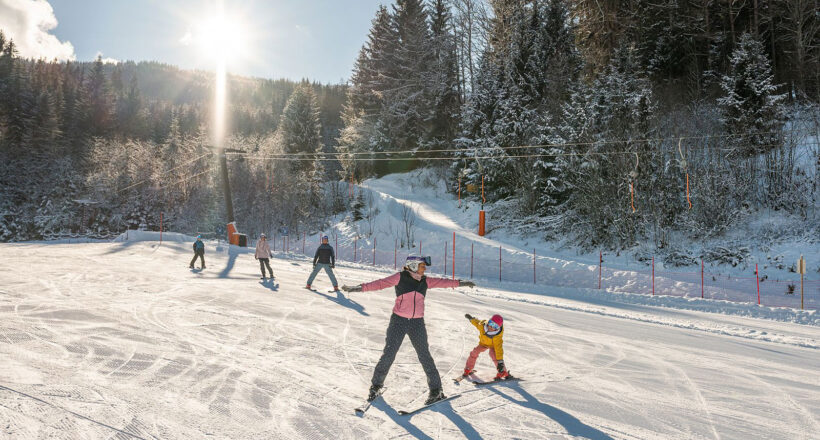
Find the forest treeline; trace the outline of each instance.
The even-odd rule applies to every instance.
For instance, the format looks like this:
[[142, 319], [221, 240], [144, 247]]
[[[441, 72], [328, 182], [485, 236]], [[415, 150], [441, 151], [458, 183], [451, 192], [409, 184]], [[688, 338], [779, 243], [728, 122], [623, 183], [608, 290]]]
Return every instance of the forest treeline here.
[[[677, 230], [696, 238], [721, 234], [748, 213], [765, 209], [784, 210], [816, 226], [820, 81], [820, 23], [817, 0], [746, 1], [614, 0], [398, 0], [377, 9], [347, 85], [334, 85], [230, 76], [228, 157], [237, 219], [252, 234], [288, 225], [292, 230], [314, 230], [351, 202], [331, 181], [356, 181], [391, 172], [429, 166], [445, 169], [450, 189], [484, 186], [487, 200], [513, 207], [547, 237], [573, 236], [581, 246], [630, 247], [647, 238], [664, 248]], [[215, 157], [209, 138], [214, 74], [154, 63], [62, 63], [18, 58], [12, 41], [0, 36], [0, 148], [4, 168], [0, 174], [0, 240], [47, 238], [73, 233], [109, 234], [142, 224], [155, 229], [161, 211], [168, 227], [183, 231], [211, 230], [225, 221]]]

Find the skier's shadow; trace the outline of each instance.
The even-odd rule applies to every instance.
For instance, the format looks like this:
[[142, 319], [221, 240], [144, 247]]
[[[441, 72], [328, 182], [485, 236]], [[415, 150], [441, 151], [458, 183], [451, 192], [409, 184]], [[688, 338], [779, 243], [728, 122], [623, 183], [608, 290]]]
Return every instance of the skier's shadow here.
[[596, 440], [613, 440], [612, 437], [601, 431], [585, 424], [575, 417], [568, 413], [555, 407], [541, 402], [531, 394], [526, 391], [517, 384], [511, 384], [514, 389], [524, 400], [516, 399], [509, 395], [501, 392], [498, 388], [492, 386], [488, 387], [491, 391], [508, 400], [516, 404], [538, 411], [542, 413], [562, 426], [570, 436]]
[[265, 287], [271, 290], [272, 291], [278, 291], [279, 286], [277, 282], [276, 284], [272, 279], [268, 279], [264, 281], [260, 281], [260, 284]]
[[322, 293], [316, 290], [310, 290], [332, 302], [333, 302], [348, 308], [355, 311], [364, 316], [370, 316], [365, 310], [364, 306], [356, 302], [349, 298], [345, 297], [342, 292], [337, 292], [336, 297]]
[[233, 246], [229, 246], [228, 251], [229, 257], [227, 263], [225, 267], [218, 275], [219, 278], [228, 278], [229, 273], [233, 268], [235, 264], [237, 258], [239, 254], [247, 253], [247, 251], [240, 250], [240, 248]]
[[474, 429], [472, 425], [463, 418], [456, 412], [452, 408], [449, 402], [441, 404], [435, 408], [431, 409], [431, 411], [439, 412], [446, 417], [464, 434], [465, 438], [472, 439], [482, 439], [483, 437]]
[[[382, 399], [379, 399], [373, 403], [373, 407], [378, 409], [393, 420], [393, 422], [405, 429], [409, 435], [417, 439], [433, 440], [433, 438], [425, 433], [411, 422], [412, 415], [399, 415], [397, 411]], [[450, 402], [444, 402], [438, 405], [444, 407], [445, 404], [447, 409], [445, 415], [452, 419], [447, 413], [455, 415], [461, 422], [469, 427], [471, 431], [465, 431], [460, 424], [456, 423], [468, 438], [481, 438], [475, 430], [465, 421], [453, 413]], [[472, 437], [468, 432], [474, 433]], [[440, 411], [443, 408], [435, 408]]]

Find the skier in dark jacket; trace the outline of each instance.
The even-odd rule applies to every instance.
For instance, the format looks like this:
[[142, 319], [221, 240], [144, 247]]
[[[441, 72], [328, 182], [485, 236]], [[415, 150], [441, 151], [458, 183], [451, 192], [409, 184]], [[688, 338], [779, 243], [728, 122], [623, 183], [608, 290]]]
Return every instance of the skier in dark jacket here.
[[388, 326], [384, 350], [375, 368], [367, 401], [373, 401], [379, 394], [389, 370], [406, 335], [408, 335], [426, 374], [429, 390], [429, 394], [425, 404], [429, 404], [445, 399], [439, 374], [429, 350], [426, 328], [424, 318], [424, 303], [428, 289], [437, 288], [474, 287], [474, 282], [452, 279], [427, 277], [423, 274], [431, 262], [431, 258], [411, 255], [407, 257], [403, 270], [386, 278], [354, 286], [343, 286], [344, 290], [350, 292], [365, 292], [379, 290], [391, 287], [395, 288], [396, 300]]
[[194, 268], [194, 264], [198, 256], [201, 262], [201, 269], [205, 269], [204, 252], [205, 254], [204, 245], [201, 239], [201, 235], [198, 235], [196, 240], [193, 244], [194, 257], [192, 259], [189, 266], [192, 270]]
[[335, 256], [333, 247], [328, 244], [328, 236], [322, 236], [322, 244], [317, 249], [313, 261], [313, 269], [307, 281], [306, 289], [311, 289], [311, 284], [320, 270], [324, 269], [328, 275], [331, 282], [332, 282], [334, 291], [338, 291], [338, 283], [332, 270], [335, 266]]

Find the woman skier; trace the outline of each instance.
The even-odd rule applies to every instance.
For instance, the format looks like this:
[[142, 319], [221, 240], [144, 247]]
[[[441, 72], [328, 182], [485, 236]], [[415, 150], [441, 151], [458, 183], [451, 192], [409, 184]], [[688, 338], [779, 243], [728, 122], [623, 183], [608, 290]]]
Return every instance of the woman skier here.
[[426, 293], [429, 288], [451, 288], [463, 286], [474, 287], [474, 282], [441, 278], [428, 278], [423, 274], [431, 262], [431, 257], [407, 256], [407, 258], [402, 271], [385, 278], [351, 287], [347, 286], [341, 287], [347, 292], [363, 292], [379, 290], [389, 287], [395, 287], [396, 297], [386, 334], [385, 348], [375, 368], [367, 401], [372, 401], [379, 395], [385, 379], [400, 347], [405, 335], [409, 335], [411, 341], [427, 377], [429, 392], [425, 405], [445, 399], [439, 374], [429, 350], [427, 335], [424, 319], [424, 309]]
[[270, 278], [273, 279], [274, 277], [271, 266], [270, 267], [269, 259], [272, 255], [269, 244], [266, 239], [266, 235], [262, 233], [256, 247], [255, 254], [255, 258], [259, 261], [262, 274], [262, 280], [265, 280], [265, 266], [270, 274]]

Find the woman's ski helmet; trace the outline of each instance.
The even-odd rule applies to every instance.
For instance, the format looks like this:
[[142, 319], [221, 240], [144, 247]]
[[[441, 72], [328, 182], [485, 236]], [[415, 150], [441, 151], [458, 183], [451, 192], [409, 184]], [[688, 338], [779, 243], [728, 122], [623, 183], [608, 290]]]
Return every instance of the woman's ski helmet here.
[[412, 271], [413, 272], [417, 272], [419, 264], [424, 263], [428, 268], [431, 264], [431, 257], [427, 256], [423, 257], [414, 255], [409, 255], [406, 259], [404, 267]]

